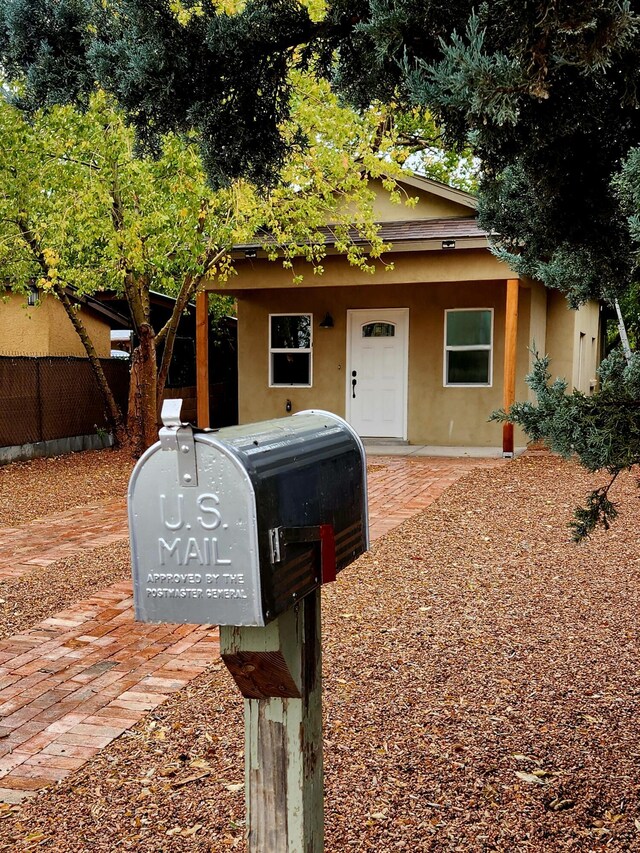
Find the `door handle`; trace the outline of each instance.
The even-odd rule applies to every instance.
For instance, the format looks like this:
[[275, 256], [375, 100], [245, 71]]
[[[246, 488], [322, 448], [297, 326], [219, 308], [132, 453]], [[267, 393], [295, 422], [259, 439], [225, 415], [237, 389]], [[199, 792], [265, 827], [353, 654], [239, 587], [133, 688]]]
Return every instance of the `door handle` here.
[[355, 388], [357, 384], [357, 379], [355, 378], [357, 374], [357, 373], [354, 369], [352, 372], [352, 398], [355, 399], [356, 397]]

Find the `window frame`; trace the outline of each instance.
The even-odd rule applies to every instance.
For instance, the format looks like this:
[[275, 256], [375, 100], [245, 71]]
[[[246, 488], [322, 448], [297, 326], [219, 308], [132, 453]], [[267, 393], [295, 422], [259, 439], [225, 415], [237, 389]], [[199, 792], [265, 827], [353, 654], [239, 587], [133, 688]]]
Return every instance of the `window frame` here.
[[[443, 387], [450, 388], [493, 388], [493, 359], [494, 337], [494, 309], [489, 307], [466, 307], [445, 309], [444, 314], [443, 366]], [[462, 312], [490, 312], [490, 344], [459, 345], [447, 345], [447, 320], [449, 313]], [[489, 351], [488, 382], [466, 383], [449, 383], [448, 378], [448, 354], [452, 351]]]
[[[313, 313], [309, 312], [277, 312], [268, 314], [269, 374], [269, 388], [309, 388], [313, 387]], [[284, 348], [272, 347], [272, 317], [309, 317], [310, 345], [308, 348]], [[273, 380], [274, 354], [286, 354], [288, 353], [309, 354], [309, 384], [289, 383], [275, 383]]]

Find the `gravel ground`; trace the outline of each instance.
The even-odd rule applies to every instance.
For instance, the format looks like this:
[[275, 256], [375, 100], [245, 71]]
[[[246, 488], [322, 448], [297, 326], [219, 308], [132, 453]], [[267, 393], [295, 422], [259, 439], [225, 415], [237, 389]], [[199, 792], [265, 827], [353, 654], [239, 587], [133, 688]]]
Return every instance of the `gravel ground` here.
[[127, 451], [98, 450], [82, 452], [61, 456], [14, 463], [0, 467], [0, 526], [14, 526], [34, 519], [34, 507], [37, 507], [37, 518], [109, 497], [126, 494], [128, 481], [134, 462]]
[[[547, 454], [524, 457], [504, 467], [472, 471], [422, 514], [385, 537], [324, 593], [326, 849], [329, 853], [352, 851], [551, 851], [640, 850], [640, 733], [636, 724], [640, 701], [640, 555], [638, 547], [638, 493], [631, 475], [615, 486], [622, 513], [612, 530], [579, 547], [571, 544], [566, 526], [573, 506], [598, 479]], [[6, 807], [0, 826], [1, 850], [110, 851], [242, 851], [242, 700], [219, 663], [63, 783], [19, 807]]]
[[0, 581], [0, 639], [28, 629], [37, 623], [76, 602], [131, 575], [130, 555], [128, 542], [124, 541], [115, 545], [106, 546], [56, 561], [46, 567], [38, 567], [22, 577]]

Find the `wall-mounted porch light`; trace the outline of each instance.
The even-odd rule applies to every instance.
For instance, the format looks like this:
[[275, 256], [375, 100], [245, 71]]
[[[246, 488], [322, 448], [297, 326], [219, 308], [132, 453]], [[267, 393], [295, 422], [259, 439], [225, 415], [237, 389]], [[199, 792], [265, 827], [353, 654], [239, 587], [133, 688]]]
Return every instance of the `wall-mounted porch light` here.
[[456, 247], [456, 241], [451, 239], [449, 240], [443, 240], [441, 244], [441, 248], [444, 249], [455, 249]]
[[319, 325], [320, 328], [334, 328], [334, 321], [332, 316], [330, 312], [326, 312], [325, 317]]

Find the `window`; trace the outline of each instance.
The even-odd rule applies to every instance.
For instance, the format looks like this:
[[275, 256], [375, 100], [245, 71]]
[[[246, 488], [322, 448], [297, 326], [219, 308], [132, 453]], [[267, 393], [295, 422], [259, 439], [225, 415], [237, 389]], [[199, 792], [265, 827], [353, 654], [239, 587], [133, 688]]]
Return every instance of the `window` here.
[[492, 343], [493, 309], [451, 309], [445, 311], [445, 346], [444, 385], [449, 386], [490, 386], [492, 381]]
[[270, 386], [312, 386], [312, 314], [281, 315], [270, 315], [270, 375], [269, 382]]
[[395, 327], [393, 324], [382, 322], [372, 322], [362, 326], [362, 337], [391, 337], [395, 336]]

